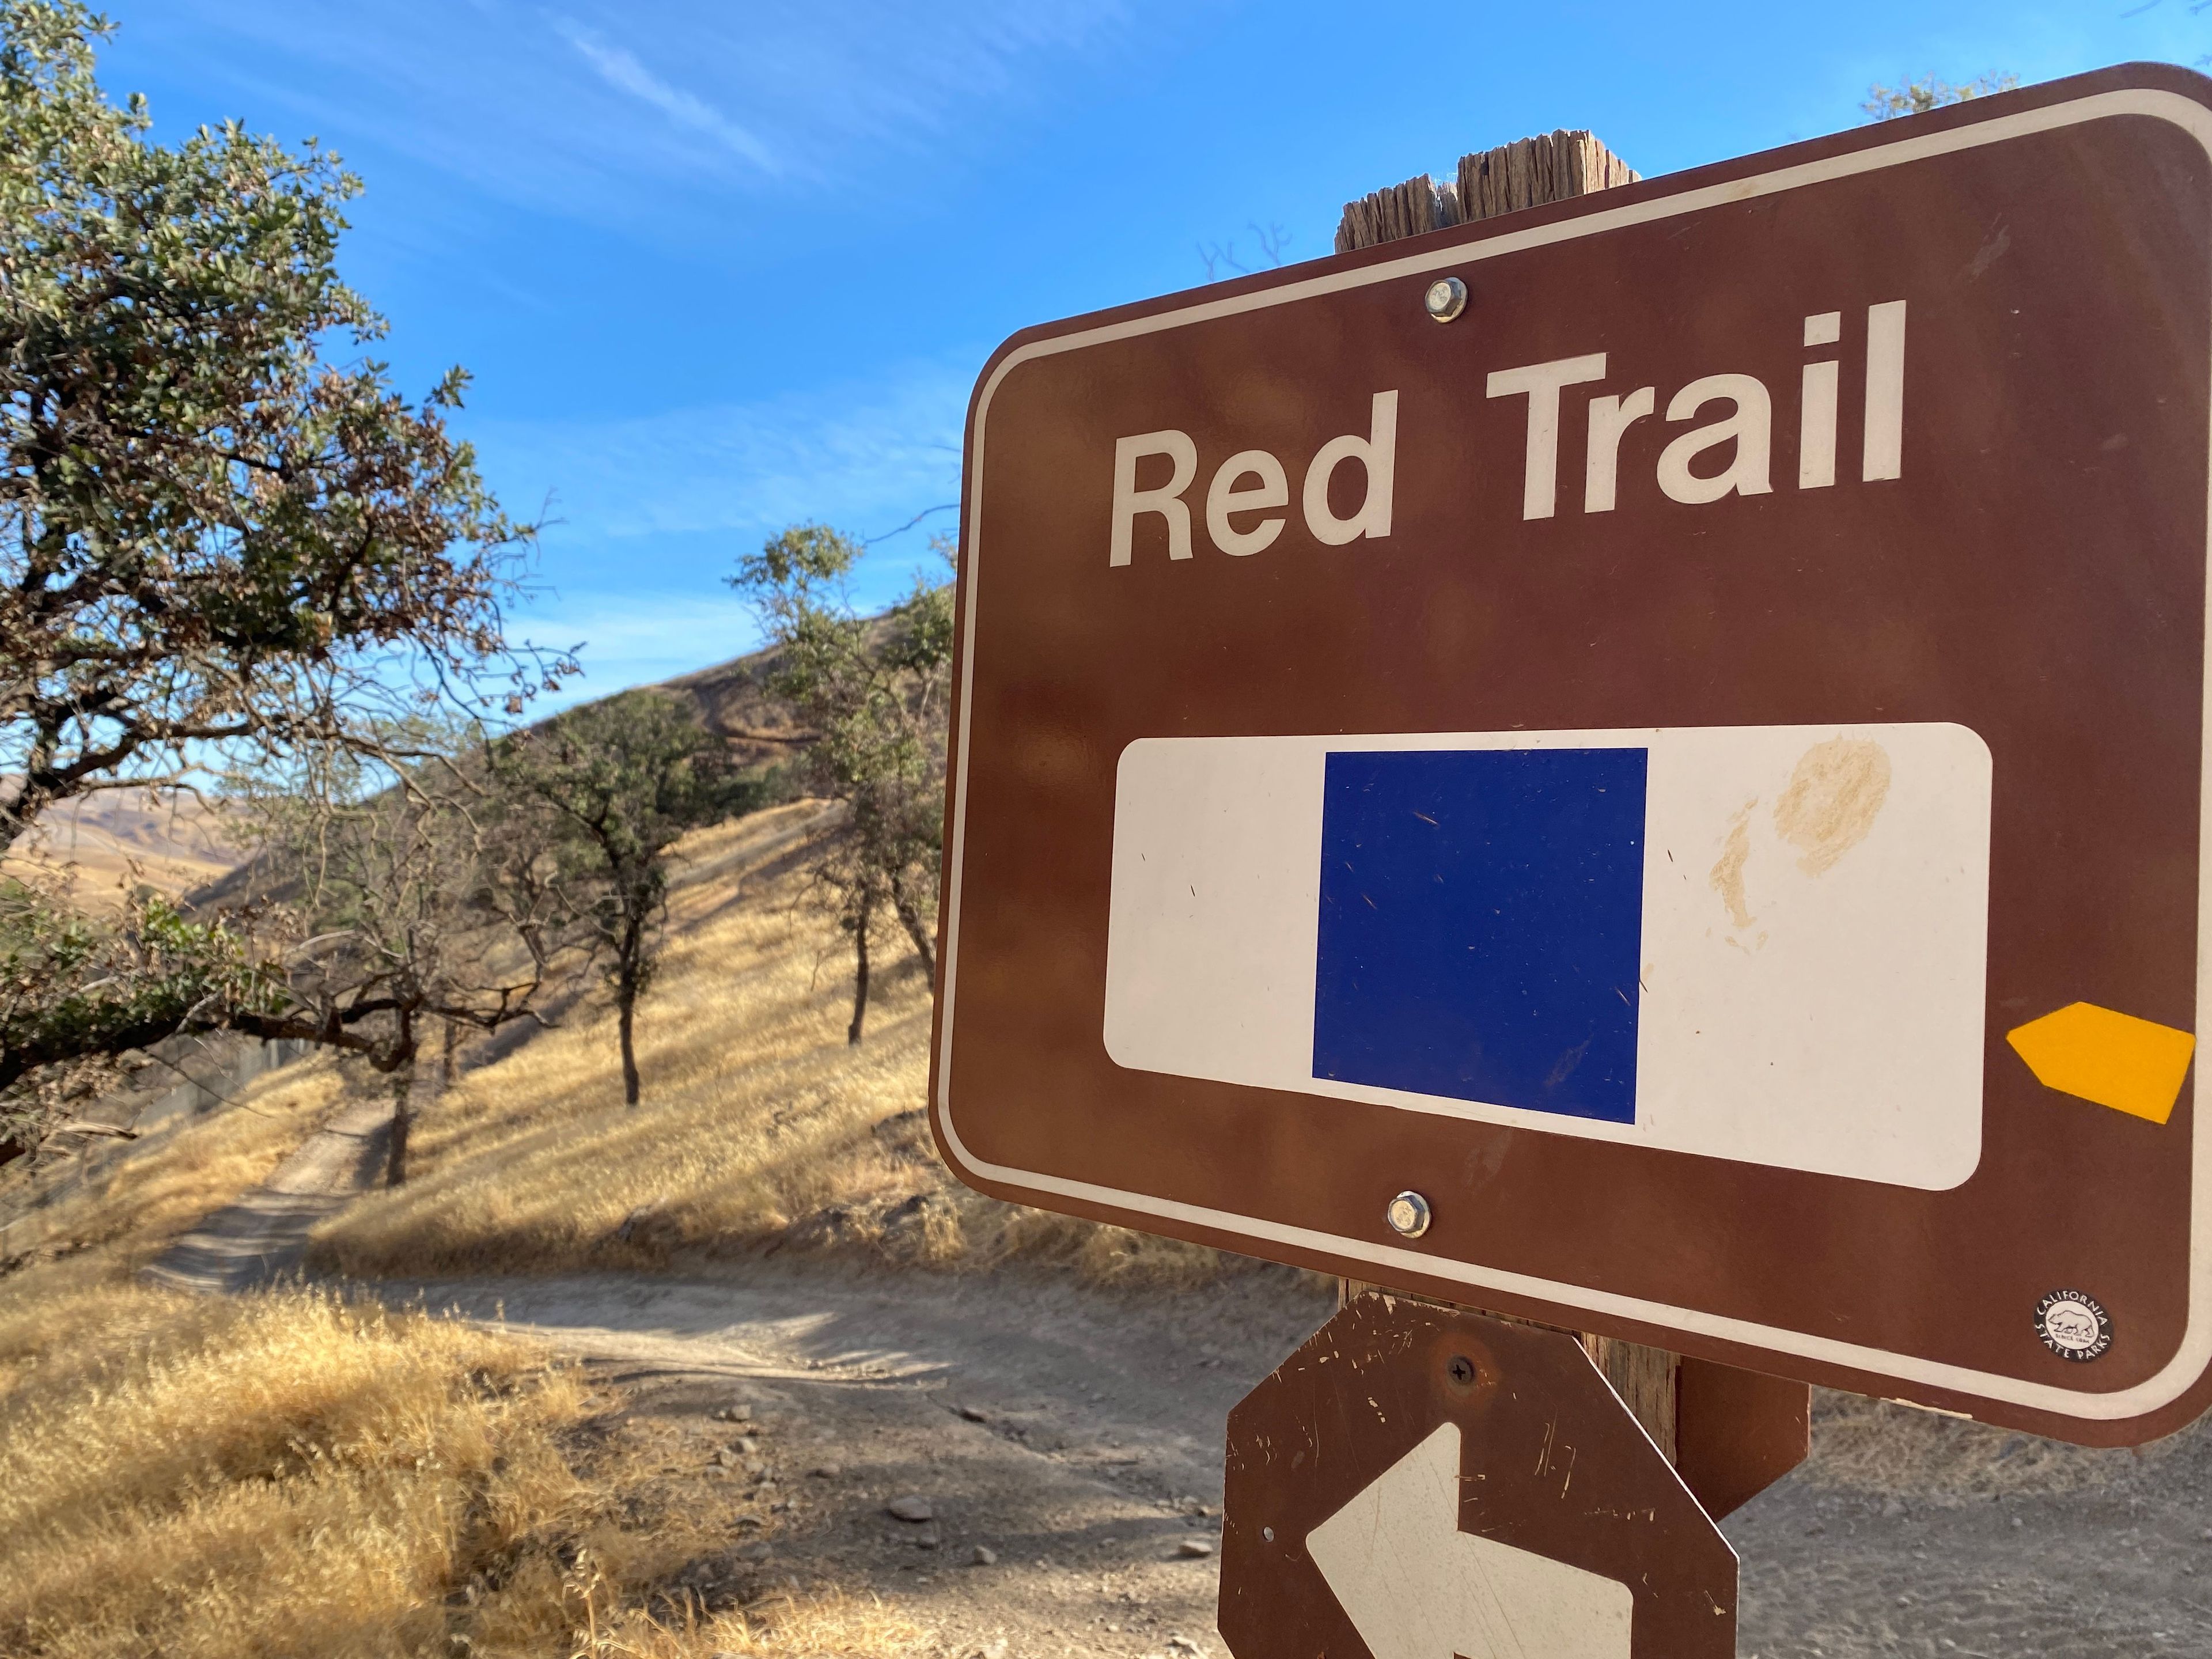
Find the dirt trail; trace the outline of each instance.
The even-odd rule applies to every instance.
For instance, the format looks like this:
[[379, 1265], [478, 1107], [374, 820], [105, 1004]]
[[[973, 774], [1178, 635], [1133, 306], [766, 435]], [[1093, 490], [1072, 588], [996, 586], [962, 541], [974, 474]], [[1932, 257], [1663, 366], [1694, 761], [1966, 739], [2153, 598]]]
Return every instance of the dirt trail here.
[[390, 1113], [389, 1103], [372, 1099], [347, 1108], [313, 1135], [276, 1170], [267, 1183], [217, 1212], [171, 1245], [147, 1271], [149, 1277], [179, 1288], [206, 1291], [245, 1291], [299, 1268], [311, 1228], [370, 1186], [384, 1159]]
[[[1144, 1655], [1174, 1633], [1213, 1654], [1217, 1563], [1177, 1552], [1218, 1538], [1222, 1422], [1228, 1408], [1328, 1313], [1332, 1302], [1289, 1274], [1268, 1271], [1191, 1296], [1124, 1301], [1028, 1279], [867, 1280], [787, 1272], [742, 1282], [647, 1280], [615, 1275], [423, 1286], [430, 1304], [493, 1317], [596, 1360], [629, 1381], [666, 1383], [672, 1400], [746, 1404], [765, 1425], [762, 1449], [798, 1503], [776, 1559], [796, 1573], [872, 1584], [922, 1614], [965, 1654], [1008, 1636], [1013, 1653]], [[1821, 1458], [1730, 1518], [1723, 1528], [1743, 1558], [1741, 1655], [2072, 1659], [2212, 1653], [2212, 1437], [2192, 1433], [2141, 1460], [2125, 1453], [2060, 1455], [2015, 1489], [1977, 1495], [1978, 1471], [2002, 1463], [2018, 1437], [1884, 1407], [1895, 1422], [1897, 1490], [1870, 1490]], [[906, 1492], [933, 1499], [935, 1548], [918, 1548], [923, 1531], [884, 1518], [883, 1504]], [[969, 1566], [977, 1544], [1000, 1558], [990, 1569]]]
[[[790, 1504], [771, 1571], [878, 1590], [939, 1632], [948, 1652], [1029, 1654], [1145, 1654], [1224, 1652], [1212, 1628], [1221, 1492], [1220, 1426], [1230, 1406], [1328, 1314], [1334, 1297], [1285, 1270], [1265, 1269], [1188, 1297], [1119, 1300], [1030, 1278], [884, 1279], [786, 1268], [742, 1280], [670, 1281], [617, 1275], [428, 1285], [419, 1290], [428, 1306], [492, 1319], [582, 1357], [632, 1395], [634, 1409], [688, 1419], [713, 1442], [712, 1411], [742, 1405], [757, 1425], [757, 1462]], [[894, 1498], [925, 1498], [933, 1519], [907, 1523], [885, 1512]]]
[[[1268, 1267], [1190, 1294], [1114, 1297], [1037, 1275], [867, 1277], [794, 1266], [696, 1280], [613, 1274], [374, 1286], [375, 1294], [504, 1324], [575, 1355], [730, 1477], [775, 1482], [785, 1529], [766, 1545], [731, 1543], [750, 1570], [875, 1588], [938, 1630], [950, 1655], [1216, 1655], [1220, 1436], [1226, 1410], [1330, 1311], [1315, 1280]], [[1975, 1425], [1872, 1407], [1878, 1456], [1869, 1464], [1863, 1418], [1850, 1456], [1822, 1455], [1726, 1522], [1743, 1560], [1742, 1656], [2076, 1658], [2212, 1654], [2212, 1437], [2193, 1430], [2141, 1458], [2120, 1453], [2012, 1457], [2027, 1442]], [[271, 1183], [172, 1251], [164, 1270], [200, 1289], [237, 1289], [296, 1259], [307, 1227], [372, 1167], [361, 1122], [348, 1118], [319, 1135]], [[928, 1499], [932, 1521], [893, 1520], [885, 1505], [906, 1495]], [[733, 1406], [750, 1414], [744, 1439], [720, 1417]]]

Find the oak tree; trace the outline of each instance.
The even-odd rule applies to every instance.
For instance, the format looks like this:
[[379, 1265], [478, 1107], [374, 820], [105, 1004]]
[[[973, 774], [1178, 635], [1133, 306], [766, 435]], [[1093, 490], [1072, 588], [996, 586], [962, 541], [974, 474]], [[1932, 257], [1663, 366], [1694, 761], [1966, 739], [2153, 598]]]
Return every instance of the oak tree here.
[[[668, 851], [685, 833], [763, 805], [772, 785], [737, 769], [726, 740], [707, 730], [690, 701], [658, 690], [637, 690], [578, 708], [497, 742], [491, 750], [491, 769], [518, 831], [537, 819], [543, 844], [556, 849], [559, 864], [549, 878], [532, 865], [513, 871], [510, 879], [518, 896], [533, 882], [556, 881], [586, 926], [615, 1000], [625, 1102], [635, 1108], [641, 1097], [635, 1039], [636, 1010], [653, 981], [665, 920]], [[527, 833], [518, 835], [518, 845], [541, 844]]]
[[359, 1060], [388, 1080], [394, 1105], [386, 1164], [388, 1185], [404, 1180], [414, 1112], [416, 1066], [430, 1032], [492, 1031], [514, 1021], [538, 1018], [533, 1004], [562, 948], [544, 924], [566, 908], [563, 896], [548, 892], [535, 904], [517, 904], [501, 880], [504, 869], [544, 853], [526, 824], [498, 821], [470, 745], [438, 723], [418, 721], [392, 746], [430, 756], [394, 770], [338, 751], [283, 780], [283, 787], [240, 787], [232, 799], [252, 820], [261, 848], [255, 874], [271, 891], [261, 939], [283, 944], [281, 981], [229, 1024], [265, 1037], [306, 1038]]
[[[777, 655], [769, 688], [795, 704], [812, 732], [798, 769], [805, 787], [842, 807], [837, 822], [823, 840], [814, 872], [855, 953], [855, 994], [848, 1042], [861, 1042], [867, 1004], [875, 928], [884, 912], [896, 918], [928, 973], [933, 975], [933, 905], [941, 842], [947, 710], [953, 629], [951, 589], [918, 576], [907, 598], [878, 617], [863, 616], [854, 605], [848, 580], [863, 550], [858, 542], [822, 525], [792, 526], [742, 561], [730, 584], [751, 599]], [[949, 562], [951, 545], [939, 538], [932, 547]]]
[[392, 388], [385, 365], [365, 354], [334, 362], [331, 347], [364, 352], [386, 331], [383, 319], [340, 280], [333, 261], [356, 180], [312, 142], [295, 153], [234, 124], [166, 146], [149, 141], [143, 100], [112, 104], [94, 81], [94, 45], [107, 30], [76, 0], [0, 0], [0, 766], [15, 775], [0, 811], [0, 843], [14, 839], [56, 802], [95, 789], [186, 775], [210, 745], [276, 753], [371, 740], [374, 725], [424, 691], [515, 695], [561, 667], [508, 651], [501, 613], [530, 531], [501, 514], [447, 422], [467, 381], [456, 368], [414, 404]]
[[[313, 140], [294, 150], [233, 123], [165, 144], [152, 140], [143, 100], [110, 100], [95, 80], [95, 51], [111, 28], [78, 0], [0, 0], [0, 850], [27, 833], [53, 805], [102, 788], [188, 781], [213, 765], [297, 764], [319, 752], [384, 750], [395, 717], [436, 702], [509, 711], [574, 664], [509, 644], [502, 618], [533, 537], [501, 511], [447, 422], [467, 382], [458, 368], [410, 402], [372, 353], [386, 323], [337, 273], [336, 252], [357, 181]], [[38, 1146], [60, 1070], [82, 1081], [118, 1054], [177, 1031], [255, 1028], [282, 974], [237, 924], [194, 921], [162, 902], [137, 902], [117, 922], [76, 915], [58, 894], [18, 884], [0, 940], [2, 1163]]]
[[1912, 115], [2016, 88], [2020, 84], [2018, 76], [1990, 74], [1965, 83], [1953, 84], [1935, 77], [1925, 77], [1895, 87], [1877, 84], [1871, 86], [1862, 108], [1869, 122], [1880, 122]]

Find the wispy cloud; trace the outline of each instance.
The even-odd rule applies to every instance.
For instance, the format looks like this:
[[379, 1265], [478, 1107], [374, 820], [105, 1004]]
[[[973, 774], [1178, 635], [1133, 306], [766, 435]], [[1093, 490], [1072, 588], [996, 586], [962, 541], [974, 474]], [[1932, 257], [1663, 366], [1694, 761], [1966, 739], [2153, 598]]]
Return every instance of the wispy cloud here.
[[[624, 419], [474, 420], [466, 425], [489, 479], [509, 507], [528, 513], [544, 501], [552, 520], [544, 534], [539, 575], [544, 588], [516, 615], [516, 632], [556, 647], [582, 642], [587, 696], [665, 678], [742, 653], [759, 637], [750, 614], [724, 584], [738, 556], [791, 522], [819, 520], [862, 538], [880, 538], [958, 495], [962, 426], [974, 366], [966, 359], [893, 365], [872, 380], [772, 398]], [[855, 602], [872, 609], [897, 599], [920, 569], [943, 579], [929, 545], [930, 532], [957, 528], [957, 514], [944, 511], [871, 550], [853, 582]]]
[[377, 150], [403, 155], [515, 204], [586, 221], [654, 229], [698, 222], [702, 191], [742, 198], [871, 177], [896, 152], [926, 183], [938, 165], [977, 155], [1047, 107], [1066, 76], [1100, 74], [1102, 51], [1124, 51], [1138, 33], [1126, 8], [1158, 0], [951, 0], [923, 8], [905, 0], [749, 0], [738, 6], [686, 0], [362, 0], [347, 5], [283, 3], [283, 0], [147, 0], [126, 40], [213, 86], [247, 94], [259, 125], [288, 110], [363, 163]]
[[570, 18], [556, 18], [553, 26], [607, 84], [656, 108], [681, 127], [706, 136], [773, 177], [785, 171], [781, 161], [760, 139], [697, 96], [658, 77], [629, 50], [612, 44]]
[[580, 643], [583, 677], [565, 685], [560, 693], [532, 702], [534, 714], [640, 684], [661, 681], [743, 654], [761, 643], [760, 629], [751, 611], [733, 593], [629, 593], [596, 592], [550, 599], [520, 610], [509, 621], [509, 635], [566, 648]]
[[822, 519], [860, 536], [874, 536], [957, 494], [964, 408], [981, 351], [973, 359], [891, 365], [866, 382], [827, 386], [775, 398], [617, 420], [489, 420], [470, 422], [469, 434], [505, 500], [519, 506], [550, 496], [561, 543], [709, 534], [732, 538], [771, 532], [797, 520]]

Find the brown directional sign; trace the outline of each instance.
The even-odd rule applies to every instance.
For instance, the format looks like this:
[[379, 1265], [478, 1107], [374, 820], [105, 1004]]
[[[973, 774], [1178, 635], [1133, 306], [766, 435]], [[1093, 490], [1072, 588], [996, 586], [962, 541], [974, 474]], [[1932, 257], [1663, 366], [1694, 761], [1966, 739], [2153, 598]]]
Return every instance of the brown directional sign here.
[[1571, 1335], [1370, 1293], [1338, 1314], [1231, 1413], [1227, 1447], [1219, 1630], [1237, 1659], [1733, 1659], [1738, 1565], [1733, 1551]]
[[952, 1167], [986, 1192], [1784, 1376], [1904, 1398], [2087, 1442], [2136, 1442], [2188, 1420], [2212, 1397], [2212, 1179], [2188, 1081], [2203, 1000], [2208, 488], [2212, 474], [2212, 82], [2139, 66], [2080, 78], [1018, 334], [987, 366], [969, 415], [933, 1119]]

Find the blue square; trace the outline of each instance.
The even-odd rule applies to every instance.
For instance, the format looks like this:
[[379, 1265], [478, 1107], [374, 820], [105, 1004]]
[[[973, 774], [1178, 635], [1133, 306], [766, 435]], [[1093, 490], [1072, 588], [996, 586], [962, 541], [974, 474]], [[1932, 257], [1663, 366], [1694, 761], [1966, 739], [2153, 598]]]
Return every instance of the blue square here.
[[1313, 1070], [1316, 1078], [1624, 1123], [1633, 1122], [1648, 752], [1645, 749], [1335, 751], [1326, 758]]

